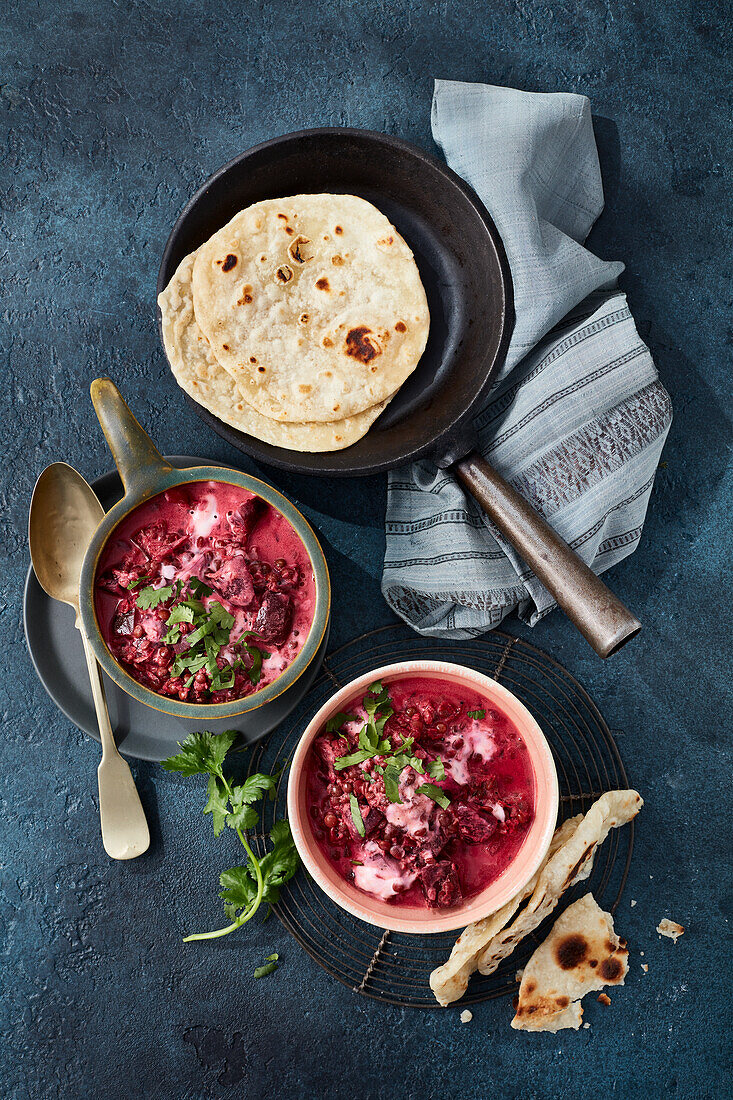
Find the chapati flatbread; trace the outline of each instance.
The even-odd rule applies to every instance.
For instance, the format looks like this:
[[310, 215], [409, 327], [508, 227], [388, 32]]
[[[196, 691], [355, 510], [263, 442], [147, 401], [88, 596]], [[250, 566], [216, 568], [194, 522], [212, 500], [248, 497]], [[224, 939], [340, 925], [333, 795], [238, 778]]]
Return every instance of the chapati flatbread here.
[[615, 932], [612, 917], [601, 909], [591, 894], [587, 894], [567, 908], [558, 918], [544, 943], [537, 948], [524, 969], [515, 1017], [511, 1022], [513, 1029], [555, 1032], [567, 1028], [577, 1029], [581, 1026], [583, 1013], [581, 999], [588, 992], [601, 989], [606, 985], [622, 985], [628, 970], [628, 952]]
[[[562, 893], [572, 885], [587, 878], [591, 871], [596, 848], [606, 837], [611, 828], [620, 826], [633, 818], [643, 803], [637, 791], [609, 791], [596, 801], [585, 816], [568, 819], [556, 832], [544, 863], [522, 892], [496, 913], [467, 927], [456, 942], [448, 960], [431, 973], [430, 984], [439, 1004], [446, 1005], [460, 998], [466, 990], [470, 976], [477, 969], [486, 974], [492, 973], [522, 938], [534, 930], [555, 907]], [[509, 923], [527, 898], [527, 903], [513, 922]]]
[[466, 991], [470, 977], [477, 970], [479, 958], [487, 943], [491, 942], [512, 917], [523, 901], [531, 895], [546, 863], [574, 833], [583, 818], [579, 815], [566, 821], [556, 830], [544, 860], [533, 877], [521, 891], [497, 912], [470, 925], [461, 933], [447, 961], [431, 973], [430, 986], [440, 1004], [445, 1006], [459, 999]]
[[511, 954], [518, 942], [540, 925], [556, 906], [563, 893], [572, 885], [587, 878], [590, 873], [595, 850], [606, 838], [611, 829], [621, 826], [636, 816], [643, 803], [640, 795], [634, 790], [608, 791], [594, 803], [570, 839], [546, 864], [531, 897], [514, 922], [500, 933], [486, 946], [479, 959], [479, 971], [483, 974], [491, 974], [504, 958]]
[[425, 347], [430, 326], [427, 300], [411, 250], [387, 218], [371, 204], [353, 195], [309, 194], [263, 201], [240, 212], [199, 249], [193, 269], [194, 314], [217, 360], [235, 379], [248, 403], [265, 416], [285, 422], [332, 421], [357, 414], [386, 399], [398, 389], [415, 368]]
[[231, 375], [224, 370], [213, 355], [208, 341], [198, 325], [194, 314], [191, 281], [196, 252], [183, 259], [158, 301], [161, 310], [164, 344], [173, 374], [180, 387], [197, 402], [224, 422], [264, 442], [296, 451], [319, 452], [339, 450], [349, 446], [364, 435], [389, 402], [385, 401], [352, 417], [329, 422], [315, 423], [283, 423], [264, 416], [248, 405]]

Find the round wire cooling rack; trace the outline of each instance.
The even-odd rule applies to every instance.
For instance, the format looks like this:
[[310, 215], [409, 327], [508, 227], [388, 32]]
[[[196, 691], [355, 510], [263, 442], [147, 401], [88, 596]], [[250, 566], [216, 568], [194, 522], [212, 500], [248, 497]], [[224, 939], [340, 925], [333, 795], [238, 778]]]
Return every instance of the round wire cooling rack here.
[[[502, 630], [468, 641], [445, 641], [422, 638], [401, 625], [382, 628], [361, 636], [327, 656], [317, 680], [297, 710], [264, 741], [254, 746], [248, 772], [273, 772], [282, 767], [275, 800], [266, 803], [261, 830], [252, 838], [258, 857], [266, 852], [265, 837], [275, 817], [286, 816], [287, 767], [301, 735], [313, 715], [334, 692], [368, 670], [399, 660], [426, 658], [464, 664], [501, 682], [527, 706], [545, 733], [556, 763], [560, 792], [560, 820], [584, 812], [605, 791], [629, 787], [624, 766], [608, 726], [587, 692], [559, 663], [542, 650]], [[419, 936], [380, 930], [346, 913], [331, 902], [302, 867], [272, 909], [284, 926], [326, 972], [357, 993], [391, 1005], [428, 1009], [439, 1007], [429, 987], [429, 973], [449, 957], [457, 932]], [[620, 900], [628, 874], [633, 847], [634, 823], [613, 831], [597, 852], [590, 878], [564, 895], [556, 911], [489, 976], [474, 975], [460, 1004], [467, 1005], [511, 994], [517, 991], [516, 973], [544, 939], [558, 914], [582, 893], [591, 890], [601, 906], [613, 913]]]

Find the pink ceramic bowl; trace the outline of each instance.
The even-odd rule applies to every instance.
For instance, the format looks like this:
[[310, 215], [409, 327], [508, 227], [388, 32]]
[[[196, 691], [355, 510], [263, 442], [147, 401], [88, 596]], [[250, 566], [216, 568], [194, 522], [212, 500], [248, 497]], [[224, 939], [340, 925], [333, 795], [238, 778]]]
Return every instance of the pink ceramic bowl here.
[[[495, 912], [523, 888], [536, 871], [546, 853], [555, 827], [559, 802], [556, 770], [548, 744], [539, 726], [527, 709], [512, 693], [489, 677], [460, 665], [424, 660], [397, 663], [372, 670], [349, 683], [320, 708], [302, 735], [291, 764], [288, 787], [288, 813], [295, 844], [308, 872], [332, 901], [351, 914], [373, 925], [390, 930], [418, 934], [442, 932], [457, 929]], [[322, 853], [311, 828], [306, 795], [306, 760], [313, 740], [329, 719], [376, 680], [388, 683], [407, 675], [417, 675], [463, 683], [482, 694], [489, 704], [494, 703], [511, 719], [527, 746], [534, 770], [536, 797], [535, 819], [517, 856], [500, 877], [478, 895], [451, 909], [416, 909], [371, 897], [341, 878]]]

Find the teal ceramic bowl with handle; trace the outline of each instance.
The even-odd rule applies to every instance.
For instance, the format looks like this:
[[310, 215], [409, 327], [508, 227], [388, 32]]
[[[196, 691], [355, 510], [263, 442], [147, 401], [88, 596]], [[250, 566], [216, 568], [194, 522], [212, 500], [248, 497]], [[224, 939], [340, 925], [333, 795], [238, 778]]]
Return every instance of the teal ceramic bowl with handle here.
[[[93, 404], [123, 482], [125, 495], [106, 515], [94, 534], [85, 556], [80, 577], [80, 606], [82, 623], [100, 665], [113, 681], [129, 695], [153, 709], [217, 728], [221, 723], [267, 706], [287, 692], [307, 673], [310, 680], [323, 655], [323, 643], [329, 627], [331, 595], [327, 565], [317, 537], [303, 515], [279, 492], [262, 481], [242, 472], [219, 466], [199, 466], [183, 469], [172, 466], [157, 450], [130, 410], [112, 381], [101, 377], [91, 384], [91, 395]], [[97, 618], [94, 595], [98, 565], [107, 542], [118, 526], [130, 513], [149, 500], [174, 487], [202, 481], [228, 483], [255, 494], [274, 507], [292, 526], [306, 550], [312, 565], [315, 582], [315, 609], [308, 636], [296, 657], [275, 680], [247, 697], [220, 703], [191, 703], [160, 695], [134, 679], [112, 655], [106, 644]]]

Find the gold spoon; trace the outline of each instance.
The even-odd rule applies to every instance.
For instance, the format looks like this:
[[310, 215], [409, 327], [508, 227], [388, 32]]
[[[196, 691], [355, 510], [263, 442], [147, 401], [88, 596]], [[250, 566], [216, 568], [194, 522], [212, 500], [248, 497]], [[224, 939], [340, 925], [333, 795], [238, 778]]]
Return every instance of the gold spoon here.
[[29, 523], [29, 538], [32, 563], [39, 582], [49, 596], [71, 606], [76, 614], [75, 626], [80, 631], [89, 673], [102, 746], [102, 758], [98, 768], [98, 780], [101, 826], [103, 846], [110, 857], [121, 860], [134, 858], [147, 851], [150, 841], [148, 825], [129, 766], [117, 750], [110, 722], [99, 665], [82, 627], [79, 611], [79, 581], [82, 562], [91, 537], [104, 516], [104, 511], [91, 487], [74, 468], [63, 462], [57, 462], [47, 467], [38, 478], [32, 498]]

